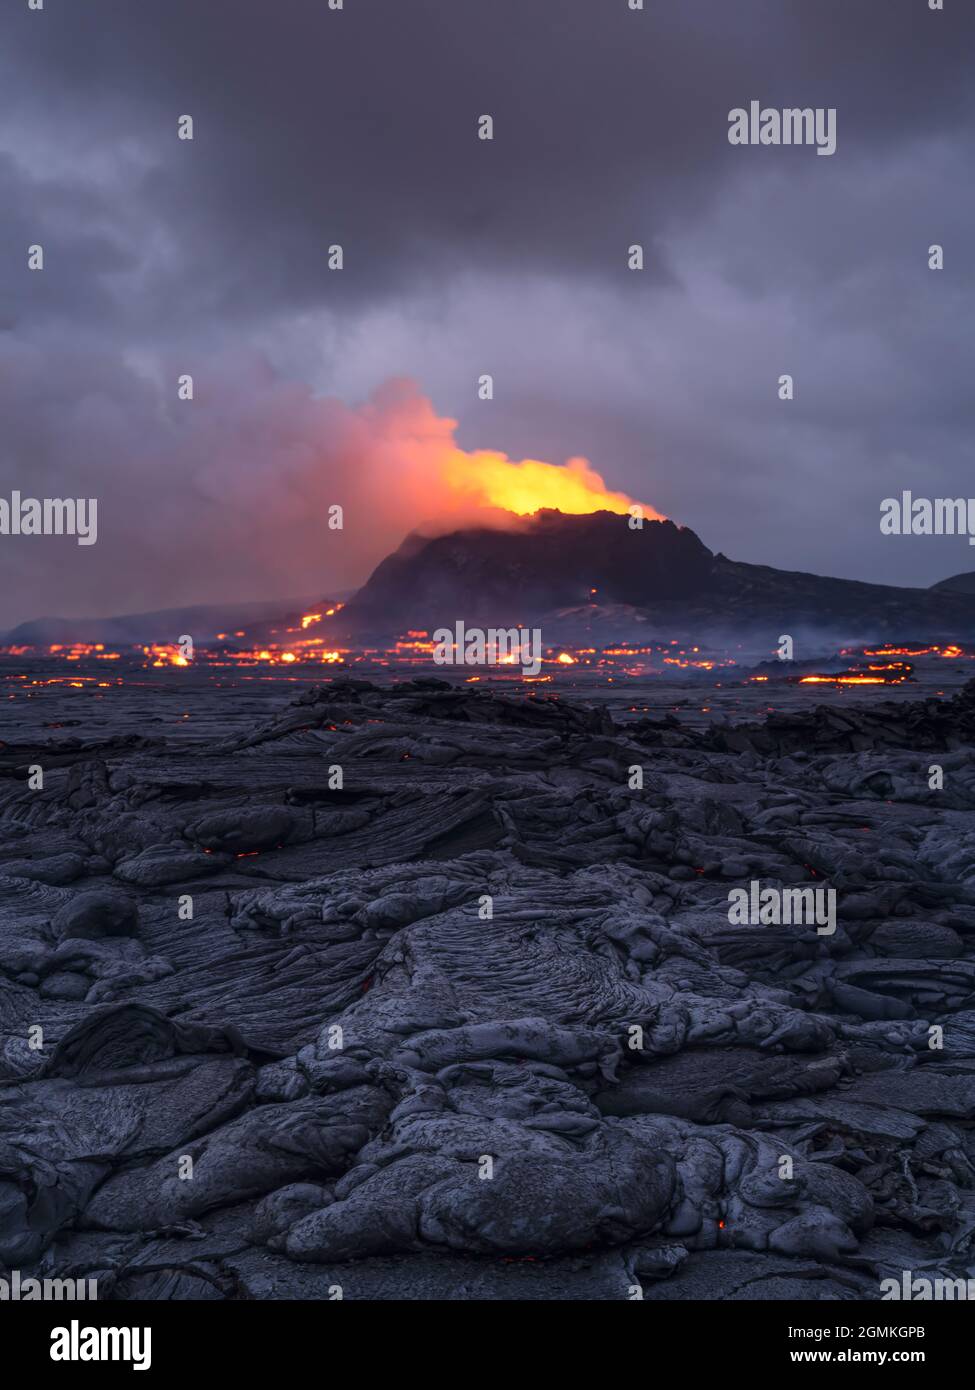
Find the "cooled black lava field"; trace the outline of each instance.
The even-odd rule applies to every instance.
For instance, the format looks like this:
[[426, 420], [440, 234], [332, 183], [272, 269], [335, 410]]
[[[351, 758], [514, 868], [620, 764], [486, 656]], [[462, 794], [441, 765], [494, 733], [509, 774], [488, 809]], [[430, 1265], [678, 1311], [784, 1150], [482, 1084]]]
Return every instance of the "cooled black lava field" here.
[[[0, 716], [0, 1265], [36, 1275], [97, 1277], [100, 1298], [544, 1300], [878, 1298], [879, 1281], [907, 1270], [966, 1276], [975, 1214], [975, 682], [937, 699], [923, 690], [811, 699], [740, 724], [617, 712], [594, 700], [428, 679], [180, 690], [167, 690], [130, 686], [110, 707], [58, 693], [28, 713], [17, 699]], [[728, 890], [755, 882], [836, 889], [837, 929], [729, 924]]]

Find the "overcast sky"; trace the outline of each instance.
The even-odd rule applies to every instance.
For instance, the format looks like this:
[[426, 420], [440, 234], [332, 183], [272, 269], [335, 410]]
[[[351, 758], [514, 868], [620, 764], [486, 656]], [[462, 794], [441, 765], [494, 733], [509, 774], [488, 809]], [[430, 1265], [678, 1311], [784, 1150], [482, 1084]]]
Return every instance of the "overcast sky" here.
[[[973, 495], [974, 3], [956, 0], [931, 13], [925, 0], [649, 0], [635, 13], [625, 0], [346, 0], [338, 13], [323, 0], [47, 0], [37, 13], [23, 0], [1, 0], [0, 34], [0, 495], [99, 498], [99, 543], [81, 548], [70, 538], [0, 538], [0, 627], [45, 614], [96, 615], [197, 602], [308, 594], [356, 584], [417, 519], [418, 498], [400, 486], [415, 438], [456, 432], [461, 446], [549, 460], [586, 455], [610, 485], [650, 503], [734, 558], [882, 582], [925, 584], [974, 566], [965, 539], [881, 537], [879, 501], [906, 488], [924, 497]], [[837, 151], [729, 145], [728, 111], [750, 104], [837, 108]], [[329, 503], [346, 505], [346, 532], [326, 530]], [[176, 378], [194, 375], [195, 401], [176, 400]], [[494, 375], [495, 400], [477, 399], [477, 377]], [[945, 270], [928, 270], [930, 244], [945, 245]], [[345, 269], [328, 271], [329, 244], [344, 245]], [[644, 245], [645, 271], [627, 270], [626, 251]], [[778, 399], [780, 374], [795, 376], [795, 401]], [[44, 245], [44, 271], [26, 269], [31, 244]], [[482, 113], [495, 118], [494, 141], [476, 139]], [[177, 140], [177, 119], [192, 114], [194, 140]]]

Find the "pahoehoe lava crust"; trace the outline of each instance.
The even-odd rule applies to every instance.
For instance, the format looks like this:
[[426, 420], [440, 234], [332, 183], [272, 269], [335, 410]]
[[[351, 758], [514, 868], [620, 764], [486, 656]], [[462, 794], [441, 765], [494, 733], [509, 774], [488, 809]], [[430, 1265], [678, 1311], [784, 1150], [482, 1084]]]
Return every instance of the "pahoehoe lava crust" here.
[[[46, 744], [44, 790], [28, 790], [23, 768], [37, 753], [10, 741], [0, 752], [0, 1265], [41, 1276], [97, 1278], [102, 1298], [329, 1298], [496, 1299], [677, 1299], [878, 1298], [878, 1281], [910, 1269], [967, 1277], [975, 1212], [975, 682], [953, 699], [814, 708], [747, 725], [694, 729], [673, 718], [617, 724], [601, 709], [420, 679], [388, 687], [352, 680], [316, 687], [262, 725], [193, 747], [160, 737]], [[730, 926], [728, 890], [751, 883], [835, 888], [838, 928]], [[929, 791], [929, 762], [945, 767], [944, 791]], [[644, 767], [643, 789], [627, 785], [632, 765]]]

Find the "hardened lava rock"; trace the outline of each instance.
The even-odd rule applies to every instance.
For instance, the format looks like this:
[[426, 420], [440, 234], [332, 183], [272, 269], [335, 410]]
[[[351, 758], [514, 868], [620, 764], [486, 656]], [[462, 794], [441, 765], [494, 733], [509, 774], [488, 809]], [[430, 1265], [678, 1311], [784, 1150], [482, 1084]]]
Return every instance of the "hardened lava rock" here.
[[[200, 732], [5, 743], [0, 766], [0, 1265], [26, 1273], [97, 1278], [103, 1298], [614, 1299], [878, 1298], [879, 1280], [912, 1268], [966, 1277], [975, 1213], [975, 685], [952, 699], [785, 711], [759, 724], [694, 729], [673, 718], [618, 724], [603, 710], [558, 699], [421, 680], [381, 688], [359, 680], [314, 687], [264, 723], [220, 730], [218, 693]], [[728, 892], [755, 883], [836, 891], [836, 927], [731, 924]], [[27, 787], [25, 763], [46, 765], [43, 790]]]

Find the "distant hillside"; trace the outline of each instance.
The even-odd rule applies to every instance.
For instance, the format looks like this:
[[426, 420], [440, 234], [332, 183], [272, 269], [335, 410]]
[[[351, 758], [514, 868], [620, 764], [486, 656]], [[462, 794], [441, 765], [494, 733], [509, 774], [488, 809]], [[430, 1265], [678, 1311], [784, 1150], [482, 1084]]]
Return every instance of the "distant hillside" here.
[[975, 595], [975, 571], [969, 571], [941, 581], [931, 586], [933, 590], [954, 592], [964, 594]]
[[302, 611], [314, 600], [265, 600], [246, 603], [201, 605], [96, 619], [78, 619], [48, 617], [22, 623], [1, 638], [4, 645], [45, 646], [78, 642], [125, 646], [143, 643], [175, 642], [180, 635], [190, 634], [196, 642], [208, 642], [219, 632], [231, 631], [276, 618], [286, 611]]

